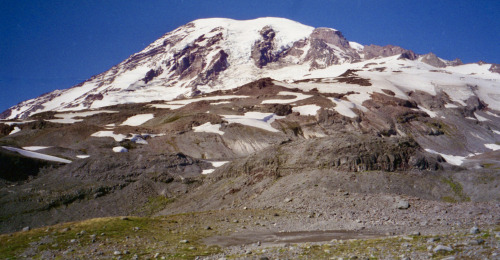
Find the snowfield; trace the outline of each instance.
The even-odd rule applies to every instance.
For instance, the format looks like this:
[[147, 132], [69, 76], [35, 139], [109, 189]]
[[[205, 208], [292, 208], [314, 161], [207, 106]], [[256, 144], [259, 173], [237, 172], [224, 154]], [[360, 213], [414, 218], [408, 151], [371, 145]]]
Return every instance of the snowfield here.
[[100, 131], [91, 135], [91, 136], [96, 137], [110, 137], [114, 138], [115, 141], [119, 142], [124, 140], [127, 136], [123, 134], [114, 134], [114, 132], [112, 131]]
[[240, 124], [258, 128], [268, 131], [273, 132], [280, 132], [279, 130], [272, 127], [271, 124], [277, 119], [282, 119], [286, 117], [282, 116], [278, 116], [273, 113], [249, 112], [248, 112], [243, 115], [220, 115], [223, 119], [230, 123], [238, 123]]
[[460, 166], [464, 161], [467, 157], [451, 155], [440, 153], [437, 152], [431, 149], [425, 149], [425, 151], [429, 152], [429, 153], [441, 155], [449, 164]]
[[131, 117], [124, 121], [121, 125], [136, 126], [137, 126], [141, 125], [150, 120], [154, 118], [154, 114], [140, 114]]
[[101, 110], [99, 111], [94, 111], [78, 112], [68, 113], [56, 114], [53, 116], [59, 119], [50, 119], [45, 121], [47, 121], [55, 123], [70, 124], [83, 121], [83, 119], [73, 119], [76, 117], [86, 117], [102, 113], [118, 113], [118, 111]]
[[225, 134], [223, 133], [225, 132], [221, 131], [220, 132], [221, 124], [212, 124], [209, 122], [206, 123], [196, 127], [193, 127], [194, 132], [202, 132], [213, 133], [221, 135]]
[[306, 116], [307, 115], [314, 116], [318, 113], [316, 112], [322, 107], [312, 104], [314, 105], [305, 105], [291, 108], [293, 112], [299, 112], [301, 116], [302, 115]]
[[1, 147], [10, 151], [16, 152], [24, 156], [37, 159], [62, 163], [71, 163], [72, 161], [54, 156], [44, 154], [26, 150], [12, 147], [4, 146]]

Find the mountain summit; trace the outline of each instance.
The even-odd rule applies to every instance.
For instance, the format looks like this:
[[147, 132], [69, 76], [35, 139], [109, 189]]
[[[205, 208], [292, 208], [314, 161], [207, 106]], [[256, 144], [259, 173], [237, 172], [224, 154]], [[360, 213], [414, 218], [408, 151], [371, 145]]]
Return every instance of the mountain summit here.
[[[364, 61], [394, 56], [398, 59], [417, 61], [415, 67], [430, 65], [437, 68], [462, 65], [459, 60], [449, 61], [438, 58], [435, 54], [418, 55], [411, 51], [397, 46], [364, 45], [348, 41], [338, 30], [327, 28], [315, 28], [282, 18], [262, 18], [242, 21], [219, 18], [210, 18], [193, 21], [166, 34], [151, 44], [142, 51], [131, 56], [111, 69], [69, 89], [53, 91], [37, 98], [25, 101], [0, 114], [0, 118], [8, 119], [25, 118], [36, 113], [47, 111], [62, 111], [94, 109], [117, 104], [150, 102], [157, 100], [167, 101], [183, 97], [189, 97], [218, 90], [231, 89], [264, 77], [270, 77], [276, 80], [291, 82], [297, 80], [319, 76], [335, 77], [341, 74], [347, 69], [359, 69], [365, 65]], [[459, 72], [480, 74], [496, 68], [491, 63], [474, 66], [457, 67]], [[390, 61], [395, 66], [398, 61]]]

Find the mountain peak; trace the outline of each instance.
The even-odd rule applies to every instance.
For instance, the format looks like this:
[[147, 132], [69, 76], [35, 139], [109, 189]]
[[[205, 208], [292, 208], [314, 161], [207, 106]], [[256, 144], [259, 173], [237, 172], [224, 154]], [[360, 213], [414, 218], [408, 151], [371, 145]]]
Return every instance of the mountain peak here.
[[[209, 18], [192, 21], [166, 34], [142, 50], [108, 70], [72, 88], [53, 92], [21, 103], [4, 112], [1, 116], [8, 119], [25, 118], [33, 114], [46, 111], [59, 111], [93, 109], [117, 104], [149, 102], [156, 100], [168, 101], [180, 97], [187, 97], [224, 89], [231, 89], [264, 77], [271, 77], [278, 80], [298, 80], [314, 71], [321, 71], [321, 75], [337, 76], [346, 71], [347, 67], [335, 67], [336, 65], [353, 64], [367, 60], [395, 56], [414, 61], [420, 56], [399, 46], [364, 45], [348, 41], [340, 31], [330, 28], [315, 28], [284, 18], [266, 17], [249, 20], [237, 20], [225, 18]], [[432, 54], [421, 56], [420, 61], [439, 68], [460, 64], [443, 60]]]

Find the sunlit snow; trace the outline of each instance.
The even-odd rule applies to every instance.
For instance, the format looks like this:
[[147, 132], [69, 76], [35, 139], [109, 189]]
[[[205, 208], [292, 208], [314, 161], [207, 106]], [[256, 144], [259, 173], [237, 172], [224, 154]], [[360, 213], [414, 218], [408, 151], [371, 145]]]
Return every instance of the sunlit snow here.
[[68, 113], [56, 114], [53, 116], [59, 119], [49, 119], [45, 121], [56, 123], [71, 124], [76, 122], [80, 122], [84, 120], [82, 119], [73, 119], [76, 117], [86, 117], [102, 113], [118, 113], [118, 111], [100, 110], [96, 111], [94, 111], [78, 112]]
[[115, 147], [113, 147], [113, 152], [118, 153], [124, 153], [129, 151], [124, 147], [120, 146], [119, 146]]
[[460, 166], [467, 157], [451, 155], [440, 153], [437, 152], [431, 149], [425, 149], [425, 151], [429, 152], [429, 153], [441, 155], [449, 164]]
[[311, 95], [307, 95], [300, 93], [284, 91], [280, 92], [279, 91], [278, 95], [283, 96], [295, 96], [295, 98], [289, 99], [279, 99], [265, 100], [261, 103], [264, 104], [287, 104], [299, 101], [311, 97]]
[[115, 139], [115, 141], [119, 142], [125, 139], [126, 137], [126, 135], [122, 134], [114, 134], [114, 132], [112, 131], [99, 131], [95, 133], [90, 136], [97, 137], [111, 137]]
[[12, 147], [4, 146], [2, 146], [2, 148], [15, 152], [16, 152], [24, 156], [37, 159], [62, 163], [71, 163], [72, 161], [54, 156], [44, 154], [26, 150]]
[[308, 115], [315, 116], [317, 112], [321, 107], [317, 105], [311, 104], [313, 105], [306, 105], [294, 107], [292, 109], [293, 112], [299, 112], [301, 116], [302, 115]]
[[249, 112], [248, 112], [243, 115], [221, 115], [222, 118], [230, 123], [237, 123], [258, 128], [273, 132], [280, 132], [271, 126], [271, 123], [278, 119], [282, 119], [286, 117], [282, 116], [278, 116], [273, 113]]
[[15, 126], [13, 130], [8, 134], [11, 135], [12, 135], [21, 131], [21, 129], [19, 127]]
[[121, 124], [122, 125], [134, 126], [138, 126], [143, 124], [148, 121], [154, 118], [154, 114], [140, 114], [138, 115], [137, 115], [130, 117]]
[[25, 150], [32, 151], [36, 151], [46, 149], [51, 147], [45, 146], [27, 146], [25, 147], [21, 147]]
[[196, 127], [193, 127], [194, 132], [200, 132], [215, 133], [221, 135], [225, 134], [224, 133], [223, 131], [220, 131], [221, 124], [212, 124], [209, 122], [206, 123]]
[[485, 147], [492, 150], [497, 151], [495, 150], [500, 150], [500, 145], [496, 144], [484, 144]]

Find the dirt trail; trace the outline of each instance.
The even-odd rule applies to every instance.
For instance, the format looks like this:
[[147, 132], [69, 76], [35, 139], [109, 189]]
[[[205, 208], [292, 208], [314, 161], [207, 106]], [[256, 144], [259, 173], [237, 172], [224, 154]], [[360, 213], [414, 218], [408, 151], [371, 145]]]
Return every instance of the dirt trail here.
[[208, 245], [216, 245], [224, 247], [233, 246], [244, 245], [256, 243], [271, 245], [290, 243], [322, 242], [330, 241], [334, 239], [342, 240], [353, 239], [365, 239], [382, 237], [382, 235], [377, 233], [364, 231], [331, 230], [329, 231], [306, 231], [284, 232], [249, 232], [233, 234], [229, 236], [218, 236], [210, 237], [204, 240], [204, 243]]

